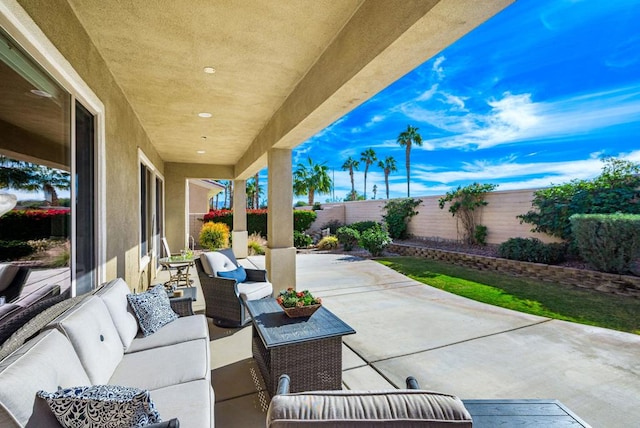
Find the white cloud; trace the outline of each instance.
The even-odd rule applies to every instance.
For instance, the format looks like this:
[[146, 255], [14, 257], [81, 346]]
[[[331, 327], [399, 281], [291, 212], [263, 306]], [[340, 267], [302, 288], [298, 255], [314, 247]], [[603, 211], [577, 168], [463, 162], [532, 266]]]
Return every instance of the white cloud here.
[[439, 85], [437, 83], [432, 85], [429, 89], [421, 93], [415, 100], [416, 101], [426, 101], [432, 99], [435, 94], [437, 93]]
[[432, 68], [433, 72], [436, 74], [439, 79], [443, 79], [445, 76], [444, 69], [442, 66], [442, 64], [446, 59], [444, 55], [440, 55], [434, 62]]

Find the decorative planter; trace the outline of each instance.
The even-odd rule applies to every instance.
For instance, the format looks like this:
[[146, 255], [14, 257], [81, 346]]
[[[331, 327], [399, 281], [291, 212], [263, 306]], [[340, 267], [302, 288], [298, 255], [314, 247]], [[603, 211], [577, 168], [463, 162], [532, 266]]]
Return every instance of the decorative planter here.
[[287, 308], [281, 305], [281, 307], [288, 317], [292, 318], [305, 317], [309, 317], [317, 310], [323, 305], [321, 304], [316, 304], [312, 305], [298, 307], [293, 307]]

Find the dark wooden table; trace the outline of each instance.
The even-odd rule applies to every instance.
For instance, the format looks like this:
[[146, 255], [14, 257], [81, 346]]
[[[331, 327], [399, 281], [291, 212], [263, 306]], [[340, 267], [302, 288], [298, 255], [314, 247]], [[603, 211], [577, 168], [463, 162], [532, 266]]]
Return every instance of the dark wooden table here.
[[290, 392], [296, 392], [318, 390], [338, 390], [342, 388], [342, 336], [356, 333], [353, 329], [323, 306], [310, 317], [296, 318], [289, 318], [273, 298], [245, 302], [252, 319], [253, 327], [252, 349], [253, 355], [259, 367], [269, 392], [274, 395], [280, 374], [287, 374], [291, 377]]
[[525, 428], [534, 427], [538, 428], [581, 427], [590, 428], [590, 426], [557, 400], [548, 400], [526, 399], [519, 400], [499, 399], [480, 399], [476, 400], [462, 400], [472, 417], [474, 428], [512, 427]]

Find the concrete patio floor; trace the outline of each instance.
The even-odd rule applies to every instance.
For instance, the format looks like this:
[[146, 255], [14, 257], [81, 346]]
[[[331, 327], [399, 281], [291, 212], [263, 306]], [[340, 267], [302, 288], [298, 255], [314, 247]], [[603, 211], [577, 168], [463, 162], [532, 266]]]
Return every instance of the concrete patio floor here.
[[[298, 254], [297, 259], [297, 289], [308, 289], [323, 300], [324, 305], [356, 330], [357, 334], [343, 337], [343, 384], [345, 389], [385, 389], [403, 387], [406, 376], [415, 375], [423, 388], [455, 394], [464, 399], [517, 398], [558, 399], [593, 427], [621, 427], [640, 426], [640, 408], [637, 403], [640, 392], [640, 336], [524, 314], [483, 304], [428, 287], [372, 261], [349, 256], [326, 254]], [[251, 327], [240, 329], [222, 329], [211, 325], [212, 381], [216, 396], [216, 427], [263, 427], [269, 398], [257, 367], [251, 357]], [[242, 263], [264, 267], [264, 257], [251, 257]]]

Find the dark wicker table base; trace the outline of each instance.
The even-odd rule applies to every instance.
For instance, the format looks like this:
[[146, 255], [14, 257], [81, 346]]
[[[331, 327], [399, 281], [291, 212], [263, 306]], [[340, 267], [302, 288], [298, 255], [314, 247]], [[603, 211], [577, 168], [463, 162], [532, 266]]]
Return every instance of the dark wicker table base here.
[[290, 392], [297, 392], [319, 390], [342, 390], [341, 378], [342, 374], [342, 337], [336, 337], [316, 340], [267, 349], [254, 329], [253, 333], [252, 346], [253, 355], [257, 363], [269, 392], [273, 396], [277, 388], [278, 379], [281, 374], [287, 374], [291, 377]]

